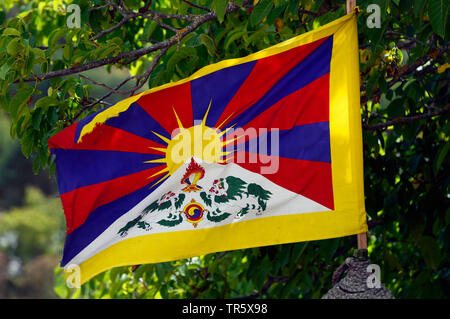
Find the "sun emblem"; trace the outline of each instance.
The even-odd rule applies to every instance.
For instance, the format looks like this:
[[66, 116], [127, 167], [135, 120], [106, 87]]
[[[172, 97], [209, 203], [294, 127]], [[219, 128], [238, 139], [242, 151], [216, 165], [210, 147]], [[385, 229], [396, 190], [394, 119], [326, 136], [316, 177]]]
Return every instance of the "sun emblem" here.
[[193, 224], [194, 228], [196, 228], [198, 223], [203, 219], [203, 217], [205, 210], [203, 206], [195, 201], [196, 200], [192, 199], [191, 202], [186, 205], [180, 213], [184, 213], [188, 221]]
[[[221, 131], [220, 128], [224, 125], [228, 118], [220, 124], [217, 128], [213, 128], [206, 126], [206, 121], [211, 105], [211, 101], [201, 123], [185, 129], [174, 108], [174, 114], [178, 124], [178, 128], [173, 131], [171, 140], [155, 132], [152, 132], [166, 143], [167, 147], [150, 147], [165, 154], [165, 157], [144, 162], [146, 163], [161, 163], [163, 168], [148, 178], [163, 174], [164, 175], [151, 186], [153, 186], [159, 183], [174, 173], [187, 161], [191, 158], [195, 157], [201, 160], [212, 163], [225, 163], [225, 157], [233, 152], [223, 151], [226, 146], [236, 139], [225, 141], [223, 137], [233, 126]], [[183, 178], [182, 182], [187, 185], [184, 190], [187, 192], [201, 190], [195, 183], [205, 175], [198, 169], [192, 172], [194, 180], [190, 180], [191, 174]]]

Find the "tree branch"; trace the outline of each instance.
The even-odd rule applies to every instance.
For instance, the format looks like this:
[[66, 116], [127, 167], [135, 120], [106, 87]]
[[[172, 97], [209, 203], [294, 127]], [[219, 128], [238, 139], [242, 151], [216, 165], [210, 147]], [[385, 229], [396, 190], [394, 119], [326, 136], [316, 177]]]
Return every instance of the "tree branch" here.
[[[82, 65], [65, 69], [49, 72], [45, 74], [35, 75], [23, 80], [25, 82], [42, 81], [48, 79], [80, 73], [92, 69], [100, 67], [105, 65], [117, 63], [126, 59], [135, 60], [140, 57], [161, 49], [167, 48], [177, 43], [188, 34], [192, 32], [206, 22], [216, 19], [217, 15], [215, 11], [212, 11], [198, 16], [193, 22], [183, 29], [177, 32], [175, 35], [168, 39], [146, 47], [133, 51], [122, 53], [114, 57], [111, 57], [100, 60], [89, 62]], [[227, 14], [237, 10], [241, 7], [233, 4], [229, 4], [226, 11]]]
[[87, 10], [90, 12], [98, 10], [101, 10], [110, 6], [110, 5], [111, 4], [107, 3], [101, 6], [88, 8], [90, 9]]
[[[127, 95], [120, 91], [119, 91], [106, 85], [106, 84], [98, 82], [82, 74], [77, 75], [81, 78], [86, 80], [94, 84], [95, 85], [102, 87], [106, 89], [112, 93], [122, 95]], [[128, 81], [132, 79], [132, 77], [129, 77], [125, 80]]]
[[430, 118], [443, 115], [450, 111], [450, 105], [448, 104], [443, 108], [439, 110], [439, 111], [421, 114], [407, 117], [402, 117], [393, 119], [389, 121], [373, 125], [368, 125], [363, 122], [363, 129], [371, 131], [385, 130], [390, 126], [415, 122], [421, 120]]
[[211, 11], [207, 8], [199, 5], [197, 5], [187, 0], [181, 0], [191, 6], [205, 11], [209, 12]]
[[386, 36], [398, 36], [398, 37], [410, 40], [413, 42], [417, 43], [421, 45], [425, 45], [425, 43], [415, 38], [404, 34], [399, 32], [393, 31], [387, 31], [383, 34]]
[[108, 29], [101, 32], [92, 38], [91, 40], [95, 41], [103, 36], [112, 32], [122, 26], [123, 24], [136, 17], [138, 15], [132, 15], [124, 17], [119, 23]]
[[[75, 116], [72, 121], [73, 124], [76, 120], [83, 112], [92, 107], [100, 103], [105, 99], [112, 95], [114, 93], [122, 95], [134, 95], [136, 91], [140, 89], [147, 81], [150, 75], [153, 71], [162, 56], [167, 52], [168, 48], [164, 48], [156, 55], [151, 65], [148, 70], [144, 73], [139, 75], [133, 76], [128, 77], [120, 83], [114, 88], [111, 88], [101, 83], [96, 82], [82, 75], [79, 76], [87, 79], [93, 83], [109, 89], [109, 92], [100, 98], [88, 104], [83, 106], [83, 107]], [[121, 87], [132, 79], [137, 79], [137, 83], [135, 87], [127, 91], [118, 91]]]
[[[433, 60], [432, 54], [429, 54], [416, 59], [415, 63], [410, 65], [406, 65], [398, 70], [393, 76], [392, 80], [388, 81], [386, 84], [387, 88], [389, 89], [395, 84], [402, 80], [403, 78], [408, 76], [413, 77], [425, 76], [427, 74], [435, 72], [436, 68], [433, 64], [427, 65], [428, 62]], [[377, 88], [370, 97], [362, 96], [360, 102], [363, 106], [368, 100], [381, 95], [381, 90]], [[434, 55], [438, 58], [448, 51], [448, 47], [446, 46], [436, 50]], [[364, 91], [364, 84], [361, 89]]]

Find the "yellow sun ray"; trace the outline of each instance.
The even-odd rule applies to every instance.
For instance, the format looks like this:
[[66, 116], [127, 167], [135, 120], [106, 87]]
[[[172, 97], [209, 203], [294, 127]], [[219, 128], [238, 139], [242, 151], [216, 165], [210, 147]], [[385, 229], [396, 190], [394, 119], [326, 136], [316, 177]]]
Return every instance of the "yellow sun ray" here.
[[164, 158], [161, 158], [152, 160], [146, 161], [142, 162], [144, 163], [166, 163], [166, 159]]
[[234, 114], [234, 112], [231, 114], [220, 124], [219, 125], [217, 128], [218, 129], [220, 129], [222, 126], [223, 125], [227, 122], [230, 117]]
[[226, 162], [233, 158], [233, 156], [229, 156], [227, 157], [222, 159], [217, 162], [222, 164], [226, 163], [228, 163]]
[[179, 128], [182, 129], [184, 128], [174, 108], [172, 107], [177, 121]]
[[226, 129], [220, 132], [218, 135], [220, 137], [227, 133], [230, 129], [234, 127], [236, 124], [233, 124], [233, 125]]
[[236, 137], [230, 140], [224, 142], [223, 145], [226, 146], [232, 143], [242, 137], [243, 136], [238, 136], [240, 137]]
[[170, 141], [171, 140], [153, 131], [151, 132], [153, 133], [165, 142], [166, 142], [167, 145]]
[[148, 147], [151, 149], [162, 152], [162, 153], [166, 153], [167, 149], [167, 148], [152, 147]]
[[147, 179], [148, 179], [155, 176], [159, 175], [165, 172], [168, 172], [169, 170], [169, 169], [167, 166], [163, 169], [162, 169], [154, 174], [148, 177]]
[[166, 174], [156, 182], [151, 185], [150, 188], [155, 186], [170, 176], [171, 174], [168, 173]]
[[208, 107], [204, 117], [202, 121], [202, 127], [204, 127], [206, 122], [207, 117], [209, 112], [212, 101], [212, 99], [211, 99]]

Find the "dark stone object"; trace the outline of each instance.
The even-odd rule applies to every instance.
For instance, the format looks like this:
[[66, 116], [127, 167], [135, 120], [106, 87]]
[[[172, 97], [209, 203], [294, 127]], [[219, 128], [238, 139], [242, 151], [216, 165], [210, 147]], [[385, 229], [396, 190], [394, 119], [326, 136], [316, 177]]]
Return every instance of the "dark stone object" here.
[[[347, 258], [343, 264], [337, 269], [333, 275], [333, 287], [321, 299], [395, 299], [391, 292], [380, 282], [379, 284], [379, 288], [375, 287], [371, 288], [369, 283], [374, 282], [371, 280], [375, 274], [368, 271], [368, 267], [371, 263], [367, 256], [367, 250], [356, 250], [354, 256]], [[344, 278], [340, 279], [344, 272], [347, 274]], [[369, 276], [373, 276], [369, 279], [368, 281]]]

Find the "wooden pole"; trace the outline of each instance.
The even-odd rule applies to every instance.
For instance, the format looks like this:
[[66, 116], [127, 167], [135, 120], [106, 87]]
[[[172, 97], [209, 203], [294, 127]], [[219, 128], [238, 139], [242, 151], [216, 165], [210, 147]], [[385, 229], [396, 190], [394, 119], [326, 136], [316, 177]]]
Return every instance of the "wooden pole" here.
[[[365, 233], [359, 233], [361, 234], [357, 234], [357, 243], [358, 249], [367, 249], [367, 234]], [[356, 0], [346, 0], [346, 10], [347, 14], [351, 12], [355, 9], [356, 5]]]
[[356, 5], [356, 0], [346, 0], [346, 8], [347, 14], [351, 12], [355, 9]]

